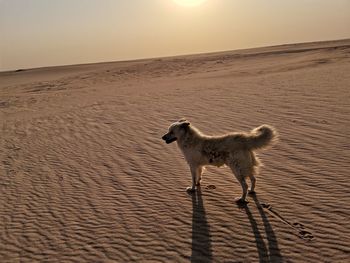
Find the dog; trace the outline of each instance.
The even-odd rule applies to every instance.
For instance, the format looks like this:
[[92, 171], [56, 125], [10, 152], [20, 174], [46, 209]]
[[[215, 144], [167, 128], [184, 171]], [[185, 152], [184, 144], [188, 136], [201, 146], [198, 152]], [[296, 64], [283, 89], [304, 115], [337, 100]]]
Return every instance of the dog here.
[[247, 203], [246, 198], [248, 191], [248, 186], [245, 178], [249, 177], [251, 182], [251, 187], [249, 193], [254, 194], [255, 190], [256, 180], [255, 176], [258, 174], [259, 168], [262, 164], [256, 156], [255, 151], [266, 147], [270, 145], [276, 141], [278, 136], [277, 131], [272, 126], [266, 125], [262, 125], [254, 129], [247, 133], [242, 132], [236, 133], [230, 133], [219, 136], [209, 136], [202, 133], [185, 119], [182, 119], [170, 125], [168, 132], [161, 138], [168, 144], [176, 141], [186, 160], [190, 168], [192, 179], [192, 186], [187, 188], [187, 191], [192, 192], [196, 190], [200, 185], [204, 168], [209, 165], [219, 167], [225, 165], [230, 168], [242, 187], [242, 194], [240, 198], [236, 198], [238, 203]]

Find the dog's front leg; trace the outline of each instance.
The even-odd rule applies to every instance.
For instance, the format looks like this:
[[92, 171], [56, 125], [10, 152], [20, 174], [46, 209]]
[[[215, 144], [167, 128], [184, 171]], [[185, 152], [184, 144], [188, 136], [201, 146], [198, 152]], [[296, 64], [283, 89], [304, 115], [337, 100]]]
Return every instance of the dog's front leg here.
[[203, 171], [203, 167], [201, 166], [200, 165], [197, 169], [196, 180], [196, 185], [198, 188], [201, 184], [201, 179]]
[[196, 182], [198, 167], [194, 166], [190, 166], [191, 175], [192, 179], [192, 185], [191, 187], [187, 187], [187, 189], [186, 190], [190, 192], [192, 192], [196, 190]]

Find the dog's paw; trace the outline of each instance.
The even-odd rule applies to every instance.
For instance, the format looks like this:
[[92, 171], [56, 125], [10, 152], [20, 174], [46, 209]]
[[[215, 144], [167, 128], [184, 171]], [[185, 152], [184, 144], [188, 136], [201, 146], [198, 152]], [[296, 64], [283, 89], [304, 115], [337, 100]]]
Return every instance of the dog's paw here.
[[194, 187], [187, 187], [186, 190], [187, 192], [191, 193], [195, 192], [196, 188]]
[[251, 195], [255, 195], [257, 193], [253, 190], [252, 192], [252, 190], [248, 190], [248, 194]]
[[249, 203], [249, 201], [245, 199], [240, 198], [236, 198], [235, 200], [238, 205], [245, 205]]

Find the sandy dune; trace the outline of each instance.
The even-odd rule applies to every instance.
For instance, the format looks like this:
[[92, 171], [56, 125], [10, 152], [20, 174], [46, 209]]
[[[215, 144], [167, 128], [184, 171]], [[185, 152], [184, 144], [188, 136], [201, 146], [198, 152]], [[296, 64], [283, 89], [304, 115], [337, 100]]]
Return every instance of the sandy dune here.
[[[290, 45], [210, 54], [135, 61], [47, 68], [0, 73], [0, 177], [0, 262], [283, 262], [350, 262], [350, 90], [350, 40]], [[233, 199], [241, 194], [240, 186], [227, 168], [211, 168], [205, 173], [201, 193], [188, 195], [184, 189], [191, 184], [189, 170], [175, 143], [166, 146], [160, 139], [170, 123], [184, 116], [205, 133], [216, 134], [231, 131], [246, 131], [264, 123], [276, 126], [281, 136], [278, 144], [259, 154], [265, 165], [258, 178], [256, 195], [245, 208], [238, 207]]]

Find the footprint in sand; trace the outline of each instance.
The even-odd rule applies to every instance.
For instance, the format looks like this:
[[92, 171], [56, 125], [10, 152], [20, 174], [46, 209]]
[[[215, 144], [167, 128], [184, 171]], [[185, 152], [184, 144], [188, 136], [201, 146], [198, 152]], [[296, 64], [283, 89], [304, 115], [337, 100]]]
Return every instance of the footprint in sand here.
[[315, 237], [312, 235], [313, 234], [309, 232], [304, 230], [300, 230], [298, 234], [298, 236], [302, 239], [308, 240], [309, 241], [313, 239]]
[[295, 228], [304, 229], [304, 225], [300, 223], [296, 222], [292, 224]]
[[206, 186], [207, 191], [208, 190], [212, 190], [216, 189], [216, 186], [214, 185], [210, 185]]
[[296, 222], [292, 224], [294, 227], [295, 228], [300, 229], [298, 233], [298, 236], [303, 239], [307, 240], [311, 241], [314, 237], [311, 232], [304, 230], [304, 228], [305, 228], [303, 224]]

